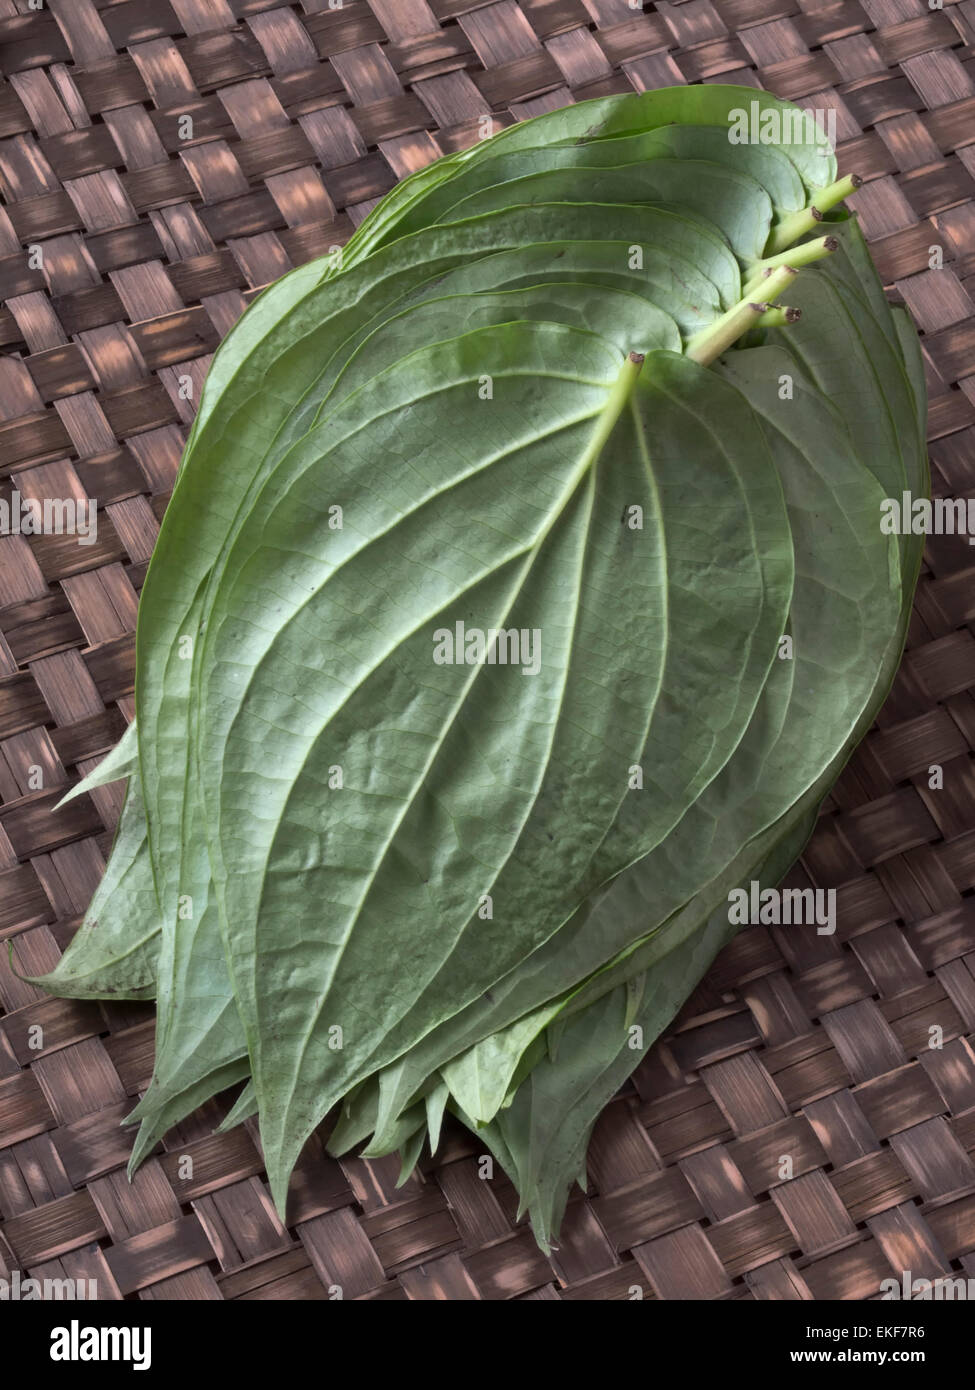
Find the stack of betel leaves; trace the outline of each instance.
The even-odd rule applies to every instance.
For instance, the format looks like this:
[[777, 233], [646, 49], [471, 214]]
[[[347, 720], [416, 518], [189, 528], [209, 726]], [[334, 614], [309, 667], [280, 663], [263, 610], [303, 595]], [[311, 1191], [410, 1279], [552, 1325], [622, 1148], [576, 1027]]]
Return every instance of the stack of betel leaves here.
[[[773, 886], [800, 854], [824, 797], [886, 695], [902, 650], [923, 539], [881, 529], [883, 499], [927, 492], [922, 362], [906, 313], [889, 306], [854, 219], [839, 206], [859, 180], [837, 178], [834, 155], [812, 117], [753, 89], [698, 86], [596, 100], [527, 121], [426, 168], [391, 191], [339, 253], [297, 269], [258, 297], [216, 354], [142, 594], [137, 637], [136, 724], [78, 791], [127, 776], [127, 796], [111, 860], [82, 927], [43, 987], [64, 996], [157, 999], [156, 1063], [151, 1087], [126, 1122], [139, 1124], [133, 1167], [191, 1110], [234, 1083], [247, 1082], [225, 1124], [257, 1113], [271, 1191], [282, 1214], [290, 1175], [306, 1139], [330, 1111], [332, 1152], [399, 1153], [408, 1175], [451, 1111], [511, 1176], [543, 1248], [555, 1238], [595, 1120], [734, 932], [728, 894], [755, 881]], [[730, 138], [742, 109], [762, 116], [761, 139]]]

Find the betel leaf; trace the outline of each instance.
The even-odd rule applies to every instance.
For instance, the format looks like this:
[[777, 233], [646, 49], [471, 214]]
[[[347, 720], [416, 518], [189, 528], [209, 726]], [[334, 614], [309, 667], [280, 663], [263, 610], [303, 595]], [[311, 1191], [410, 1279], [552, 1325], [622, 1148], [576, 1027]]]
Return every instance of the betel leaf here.
[[767, 111], [779, 116], [776, 149], [788, 157], [809, 191], [830, 185], [836, 177], [836, 159], [826, 137], [810, 114], [763, 91], [745, 87], [712, 85], [668, 88], [635, 95], [583, 102], [503, 130], [492, 139], [445, 158], [409, 177], [390, 192], [366, 218], [345, 250], [344, 265], [364, 257], [396, 235], [415, 209], [440, 186], [479, 161], [526, 149], [563, 145], [571, 159], [573, 147], [668, 129], [672, 125], [717, 129], [726, 140], [731, 160], [750, 145], [732, 144], [728, 138], [735, 112], [751, 112], [753, 103], [761, 118]]
[[[720, 244], [713, 238], [711, 244], [705, 247], [706, 252], [705, 261], [711, 264], [716, 250], [720, 254]], [[202, 1053], [195, 1053], [190, 1060], [194, 1064], [199, 1064], [203, 1059]], [[185, 814], [185, 808], [188, 804], [188, 799], [184, 794], [183, 803]], [[221, 1029], [221, 1037], [226, 1037], [226, 1029]], [[683, 268], [685, 279], [688, 268], [685, 264]], [[199, 939], [203, 939], [202, 932]], [[733, 261], [730, 265], [733, 270]], [[416, 258], [411, 257], [411, 262]], [[727, 259], [724, 265], [728, 265]], [[188, 889], [192, 885], [186, 885]], [[727, 254], [725, 251], [724, 255], [727, 258]], [[209, 1034], [212, 1036], [212, 1029]], [[233, 1054], [228, 1053], [228, 1056]], [[215, 1000], [215, 994], [213, 997]]]
[[[725, 905], [725, 889], [738, 875], [746, 886], [753, 880], [771, 887], [797, 857], [814, 826], [818, 802], [893, 676], [906, 630], [907, 614], [903, 612], [876, 673], [875, 689], [858, 729], [812, 788], [780, 824], [747, 846], [722, 882], [701, 893], [652, 940], [632, 954], [646, 971], [635, 978], [641, 982], [641, 1007], [632, 1019], [627, 1012], [621, 1029], [619, 997], [625, 983], [595, 996], [594, 1003], [564, 1020], [553, 1065], [538, 1063], [508, 1109], [500, 1111], [492, 1124], [478, 1126], [478, 1132], [518, 1185], [523, 1209], [530, 1209], [538, 1242], [547, 1250], [558, 1230], [567, 1197], [580, 1166], [599, 1111], [666, 1026], [722, 945], [734, 934]], [[916, 454], [909, 484], [921, 493], [927, 486], [921, 454]], [[916, 577], [921, 547], [918, 538], [911, 538], [906, 564], [909, 575]], [[639, 878], [642, 868], [638, 864], [624, 878]], [[609, 913], [617, 909], [609, 897]]]
[[[659, 954], [649, 969], [603, 995], [564, 1023], [556, 1058], [540, 1059], [517, 1091], [510, 1106], [500, 1110], [490, 1124], [479, 1124], [477, 1132], [517, 1185], [522, 1211], [530, 1211], [536, 1237], [546, 1253], [556, 1237], [568, 1197], [584, 1163], [591, 1133], [599, 1113], [624, 1082], [691, 992], [718, 952], [735, 933], [725, 907], [719, 907], [691, 936]], [[796, 819], [794, 829], [779, 842], [769, 859], [754, 871], [754, 879], [769, 886], [777, 882], [804, 845], [815, 823], [815, 808]], [[628, 1011], [629, 985], [638, 984], [639, 1000], [634, 1014]], [[455, 1107], [464, 1114], [461, 1101]]]
[[[635, 290], [651, 295], [642, 326], [644, 332], [660, 322], [660, 339], [666, 346], [672, 343], [675, 330], [668, 331], [653, 300], [674, 311], [678, 325], [689, 331], [713, 319], [719, 308], [714, 287], [688, 261], [672, 256], [665, 266], [663, 257], [646, 248], [647, 270], [657, 274], [626, 279], [630, 300]], [[576, 278], [607, 286], [610, 265], [625, 266], [630, 249], [626, 243], [579, 242], [541, 243], [530, 263], [521, 263], [520, 274], [530, 271], [535, 281], [559, 280], [573, 271]], [[245, 1049], [241, 1033], [232, 1039], [226, 1012], [220, 1007], [215, 989], [209, 995], [213, 1026], [205, 1028], [207, 1045], [193, 1050], [185, 1060], [187, 1070], [174, 1070], [163, 1057], [160, 1069], [194, 1087], [210, 1064], [213, 1041], [219, 1041], [224, 1050], [223, 1058], [213, 1058], [214, 1076], [222, 1075], [221, 1065]], [[708, 233], [697, 248], [704, 263], [719, 270], [721, 282], [729, 291], [737, 282], [737, 268], [717, 239]], [[509, 254], [500, 253], [476, 262], [476, 270], [488, 273], [479, 277], [475, 290], [485, 284], [504, 285], [517, 270]], [[537, 213], [527, 221], [519, 215], [513, 233], [501, 228], [500, 241], [495, 228], [499, 219], [490, 219], [488, 246], [503, 245], [524, 230], [537, 235], [541, 225]], [[579, 215], [563, 219], [563, 231], [592, 235], [599, 221], [582, 208]], [[194, 937], [202, 952], [202, 969], [208, 974], [216, 952], [205, 925]], [[661, 214], [650, 219], [649, 227], [659, 227], [668, 247], [676, 242], [677, 232], [670, 228], [675, 219]], [[421, 287], [427, 293], [443, 297], [452, 286], [449, 274]], [[184, 780], [182, 795], [172, 800], [182, 816], [191, 814], [192, 792]], [[177, 1000], [173, 1007], [193, 1009], [193, 1033], [200, 1034], [199, 1000]], [[182, 883], [183, 894], [193, 902], [206, 891], [204, 884]], [[372, 363], [377, 359], [373, 341], [368, 339], [363, 352]], [[177, 618], [171, 631], [175, 634], [191, 623], [189, 617]], [[711, 311], [690, 308], [687, 300], [692, 295]], [[348, 390], [354, 373], [346, 371], [341, 378], [342, 390]], [[626, 218], [615, 218], [614, 230], [625, 231]], [[615, 288], [621, 289], [626, 272], [617, 270]], [[644, 233], [648, 227], [634, 223], [632, 234]], [[164, 596], [170, 608], [173, 595], [169, 585]], [[169, 1036], [180, 1037], [184, 1030], [178, 1026]], [[691, 250], [697, 245], [696, 234], [688, 240]], [[376, 338], [375, 318], [367, 323]], [[329, 307], [335, 311], [335, 295], [329, 297]], [[417, 259], [413, 254], [408, 259], [411, 271]], [[189, 457], [196, 457], [200, 452], [191, 448]], [[316, 391], [326, 389], [318, 381]], [[532, 306], [523, 304], [520, 313]]]
[[[127, 728], [121, 739], [114, 749], [103, 758], [96, 768], [70, 789], [61, 799], [59, 806], [64, 805], [74, 798], [95, 788], [128, 778], [138, 770], [138, 748], [136, 727], [133, 722]], [[136, 794], [140, 800], [142, 795]]]
[[[268, 1166], [289, 1170], [311, 1129], [376, 1054], [378, 1040], [411, 1008], [423, 1032], [473, 999], [545, 939], [585, 892], [660, 841], [737, 744], [763, 684], [791, 597], [792, 555], [780, 483], [753, 430], [745, 442], [747, 406], [713, 377], [706, 407], [691, 402], [704, 370], [672, 353], [654, 352], [640, 373], [607, 343], [550, 325], [526, 335], [514, 323], [416, 352], [348, 399], [293, 451], [287, 487], [243, 529], [231, 583], [218, 595], [207, 635], [213, 676], [203, 687], [200, 743], [207, 785], [219, 788], [209, 820], [216, 846], [233, 825], [234, 863], [213, 865], [227, 920], [231, 969], [250, 1048]], [[479, 630], [509, 628], [547, 634], [537, 669], [528, 680], [504, 665], [435, 665], [430, 644], [465, 620]], [[631, 769], [644, 763], [655, 790], [640, 824], [609, 855], [600, 844], [626, 796]], [[319, 469], [326, 452], [357, 526], [330, 534]], [[331, 919], [328, 932], [309, 936], [295, 896], [296, 883]], [[333, 767], [344, 769], [325, 854], [319, 820]], [[269, 584], [276, 590], [274, 627], [249, 621]], [[645, 529], [628, 533], [619, 522], [626, 505], [641, 506]], [[691, 541], [706, 546], [706, 561], [678, 562]], [[493, 400], [481, 400], [477, 384], [485, 374], [494, 382]], [[437, 427], [445, 417], [454, 422], [456, 444]], [[622, 572], [633, 602], [616, 601]], [[328, 1046], [336, 1025], [344, 1028], [341, 1050]], [[333, 678], [335, 652], [343, 652], [343, 678]], [[296, 988], [296, 974], [316, 982], [309, 992]], [[299, 706], [281, 689], [307, 691]]]
[[[194, 431], [170, 513], [197, 519], [191, 545], [178, 523], [162, 530], [144, 592], [139, 624], [147, 639], [139, 644], [140, 740], [145, 745], [143, 779], [149, 809], [150, 847], [156, 826], [160, 842], [169, 843], [185, 834], [185, 819], [192, 815], [198, 777], [189, 774], [195, 710], [188, 694], [205, 593], [216, 587], [221, 549], [228, 551], [241, 517], [246, 516], [265, 479], [335, 391], [336, 378], [357, 346], [405, 298], [453, 266], [543, 235], [552, 224], [540, 209], [519, 209], [509, 215], [483, 219], [452, 245], [392, 247], [380, 267], [354, 273], [331, 285], [312, 284], [299, 300], [288, 299], [288, 333], [268, 330], [228, 380], [217, 408]], [[640, 218], [630, 210], [631, 235], [652, 232], [664, 248], [688, 243], [727, 299], [739, 286], [737, 265], [718, 237], [705, 231], [688, 236], [676, 218], [666, 212]], [[193, 900], [207, 888], [188, 879], [168, 855], [154, 865], [160, 897], [173, 905], [179, 897]], [[578, 216], [559, 220], [564, 235], [595, 237], [606, 222], [590, 209], [578, 209]], [[281, 401], [282, 410], [276, 423], [267, 408], [268, 396]], [[169, 742], [177, 729], [185, 730], [181, 746]], [[212, 505], [215, 494], [230, 499], [226, 507]], [[613, 219], [616, 232], [626, 231], [625, 220]]]
[[[679, 326], [689, 332], [714, 318], [720, 305], [712, 284], [689, 262], [673, 252], [683, 235], [672, 216], [661, 213], [637, 223], [631, 212], [631, 236], [656, 230], [668, 250], [668, 257], [650, 247], [640, 247], [645, 253], [645, 272], [637, 278], [623, 268], [633, 247], [625, 242], [544, 242], [535, 247], [536, 255], [512, 266], [510, 253], [493, 254], [476, 263], [477, 281], [471, 288], [506, 284], [513, 276], [529, 274], [537, 281], [570, 275], [600, 285], [606, 285], [612, 266], [616, 288], [641, 289], [672, 311]], [[696, 252], [704, 265], [719, 270], [719, 282], [727, 296], [737, 284], [737, 270], [732, 259], [711, 232], [699, 238], [697, 228], [691, 237], [683, 236], [684, 248]], [[519, 216], [511, 233], [502, 230], [501, 240], [489, 226], [488, 249], [523, 234], [537, 235], [544, 226], [536, 213], [529, 218]], [[593, 236], [605, 222], [580, 208], [578, 216], [562, 217], [563, 231]], [[195, 1078], [206, 1061], [204, 1049], [188, 1059]], [[183, 814], [187, 814], [191, 801], [184, 783], [183, 795], [172, 798]], [[450, 289], [450, 275], [434, 280], [434, 293]], [[613, 230], [625, 233], [627, 217], [616, 215]], [[171, 629], [175, 634], [193, 623], [184, 615]], [[195, 938], [206, 947], [208, 959], [213, 959], [212, 946], [206, 946], [207, 934], [203, 930]], [[168, 606], [172, 604], [174, 585], [167, 583], [165, 595]], [[289, 382], [294, 378], [294, 365], [289, 355], [287, 366]], [[230, 1044], [227, 1028], [219, 1028], [218, 1037]], [[214, 1017], [222, 1016], [213, 994]], [[238, 1053], [244, 1050], [242, 1034], [236, 1044]], [[705, 309], [693, 307], [687, 301], [692, 297]], [[190, 458], [200, 456], [191, 441]], [[186, 884], [187, 896], [193, 898], [193, 884]], [[329, 296], [329, 309], [335, 310], [334, 296]], [[411, 268], [417, 258], [412, 254], [408, 259]], [[262, 351], [267, 351], [266, 339], [261, 343]]]
[[[155, 998], [159, 937], [159, 915], [149, 867], [145, 814], [137, 773], [132, 771], [109, 863], [84, 918], [67, 951], [52, 971], [41, 977], [28, 977], [31, 982], [65, 998]], [[123, 762], [120, 756], [106, 769], [107, 758], [85, 781], [88, 788], [102, 783], [93, 779], [103, 774], [107, 781], [118, 780], [117, 771]], [[124, 736], [119, 749], [127, 742]]]
[[490, 1121], [504, 1104], [520, 1061], [529, 1047], [561, 1011], [561, 1001], [554, 1000], [521, 1017], [502, 1032], [495, 1032], [445, 1064], [442, 1069], [443, 1081], [456, 1104], [479, 1125]]
[[[732, 858], [746, 838], [758, 833], [813, 782], [837, 751], [844, 747], [870, 696], [900, 605], [895, 539], [883, 536], [875, 524], [883, 491], [866, 477], [858, 482], [840, 421], [827, 402], [815, 396], [795, 365], [768, 348], [729, 357], [727, 371], [756, 362], [754, 406], [780, 418], [782, 429], [767, 432], [786, 491], [796, 558], [796, 580], [788, 626], [794, 649], [791, 659], [774, 663], [763, 697], [734, 757], [657, 853], [646, 877], [646, 896], [629, 905], [624, 893], [628, 880], [619, 880], [608, 892], [610, 907], [590, 930], [585, 925], [590, 907], [580, 910], [574, 928], [526, 960], [517, 975], [493, 988], [491, 1002], [483, 1001], [424, 1039], [410, 1054], [410, 1068], [399, 1066], [406, 1099], [423, 1075], [490, 1025], [497, 1027], [517, 1017], [541, 979], [553, 990], [567, 987], [614, 952], [642, 916], [648, 930], [694, 890], [703, 859], [717, 866]], [[793, 391], [787, 403], [779, 401], [777, 385], [785, 367], [792, 373]], [[924, 491], [925, 482], [914, 479], [915, 490]]]
[[[501, 207], [538, 202], [537, 190], [546, 191], [545, 201], [590, 202], [613, 202], [609, 194], [613, 180], [636, 179], [626, 201], [638, 189], [649, 203], [664, 194], [664, 201], [703, 210], [707, 219], [722, 227], [723, 219], [714, 199], [729, 196], [729, 179], [733, 189], [730, 205], [733, 225], [767, 212], [764, 232], [754, 254], [762, 253], [774, 208], [783, 214], [804, 208], [807, 192], [793, 163], [779, 151], [769, 146], [743, 146], [731, 171], [718, 162], [727, 155], [728, 132], [711, 127], [672, 126], [646, 134], [574, 145], [548, 145], [507, 153], [502, 147], [493, 158], [475, 161], [428, 195], [415, 211], [404, 216], [397, 228], [400, 237], [435, 222], [454, 221], [473, 213], [473, 198]], [[744, 177], [761, 184], [769, 203], [760, 196], [742, 199], [740, 186], [732, 181]], [[677, 197], [665, 196], [675, 179], [679, 179]], [[581, 181], [578, 170], [586, 171]]]
[[[548, 1250], [557, 1233], [570, 1190], [581, 1165], [597, 1115], [678, 1010], [717, 952], [738, 929], [729, 923], [725, 895], [728, 882], [775, 884], [801, 851], [814, 826], [820, 798], [837, 773], [853, 741], [892, 680], [906, 631], [907, 613], [903, 612], [878, 668], [872, 698], [852, 737], [815, 784], [780, 823], [748, 845], [722, 881], [701, 893], [652, 940], [632, 954], [641, 965], [641, 1006], [632, 1019], [627, 1011], [620, 1027], [620, 997], [627, 984], [596, 994], [593, 1003], [562, 1021], [558, 1053], [548, 1066], [540, 1060], [507, 1109], [501, 1110], [490, 1125], [478, 1124], [478, 1132], [518, 1186], [522, 1208], [531, 1210], [533, 1229], [542, 1248]], [[910, 539], [905, 569], [914, 579], [920, 562], [921, 544], [915, 536]], [[922, 456], [916, 453], [909, 483], [921, 493], [927, 486]], [[640, 877], [639, 864], [624, 877]], [[462, 1101], [454, 1104], [463, 1113]]]
[[[917, 539], [880, 533], [882, 497], [924, 487], [923, 374], [914, 333], [888, 307], [855, 224], [837, 206], [856, 180], [837, 180], [833, 154], [809, 117], [763, 93], [713, 85], [597, 100], [528, 121], [412, 176], [367, 217], [344, 252], [293, 273], [257, 299], [216, 355], [142, 596], [137, 651], [138, 767], [119, 755], [115, 775], [130, 775], [126, 817], [106, 880], [113, 894], [70, 947], [61, 970], [110, 995], [144, 956], [158, 993], [157, 1057], [133, 1161], [204, 1098], [251, 1074], [227, 1122], [256, 1112], [278, 1209], [303, 1140], [334, 1104], [333, 1150], [368, 1140], [371, 1155], [401, 1148], [405, 1176], [450, 1107], [484, 1132], [516, 1182], [542, 1242], [550, 1241], [597, 1110], [641, 1054], [619, 1040], [638, 1025], [648, 1046], [732, 927], [722, 902], [739, 882], [788, 867], [823, 797], [890, 683], [918, 565]], [[777, 134], [741, 145], [731, 133], [743, 116], [767, 118]], [[480, 634], [500, 630], [502, 660], [489, 661]]]

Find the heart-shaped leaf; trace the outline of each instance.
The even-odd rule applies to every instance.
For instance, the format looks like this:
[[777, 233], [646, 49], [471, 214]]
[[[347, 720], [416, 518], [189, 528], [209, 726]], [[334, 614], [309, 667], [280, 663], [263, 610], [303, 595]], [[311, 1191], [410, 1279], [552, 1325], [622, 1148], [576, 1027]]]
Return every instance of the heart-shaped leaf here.
[[821, 801], [874, 714], [897, 667], [921, 540], [880, 531], [882, 499], [926, 490], [923, 371], [914, 330], [886, 301], [855, 222], [837, 206], [857, 181], [837, 180], [834, 155], [808, 115], [763, 93], [709, 84], [584, 103], [513, 127], [406, 179], [365, 220], [343, 252], [292, 273], [257, 299], [216, 355], [142, 595], [137, 650], [137, 731], [76, 791], [128, 775], [127, 803], [106, 878], [62, 964], [39, 984], [71, 995], [157, 997], [157, 1057], [152, 1086], [130, 1119], [140, 1124], [133, 1164], [200, 1101], [250, 1076], [227, 1122], [258, 1112], [272, 1194], [283, 1212], [287, 1180], [306, 1137], [335, 1106], [334, 1151], [368, 1140], [370, 1155], [400, 1149], [406, 1176], [449, 1108], [478, 1130], [516, 1183], [543, 1245], [553, 1239], [597, 1112], [661, 1031], [729, 934], [728, 893], [755, 878], [776, 881], [800, 851]]

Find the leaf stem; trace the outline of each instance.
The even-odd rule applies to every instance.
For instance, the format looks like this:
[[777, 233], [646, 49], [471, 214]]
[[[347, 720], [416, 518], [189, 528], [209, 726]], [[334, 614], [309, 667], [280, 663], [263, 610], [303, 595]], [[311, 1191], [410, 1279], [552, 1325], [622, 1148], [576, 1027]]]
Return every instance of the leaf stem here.
[[645, 362], [645, 354], [630, 351], [600, 415], [596, 430], [584, 457], [583, 472], [599, 456], [629, 401]]
[[766, 247], [767, 253], [772, 256], [789, 248], [802, 237], [814, 230], [825, 214], [862, 186], [862, 178], [856, 174], [847, 176], [816, 192], [814, 203], [808, 207], [785, 217], [772, 231]]
[[775, 299], [795, 278], [797, 271], [791, 266], [783, 265], [776, 268], [763, 280], [763, 302], [753, 302], [747, 295], [711, 325], [689, 341], [684, 355], [703, 366], [709, 365], [748, 331], [759, 325], [763, 316], [770, 308], [769, 301]]
[[596, 428], [580, 459], [573, 469], [559, 504], [552, 512], [545, 525], [536, 538], [529, 556], [529, 563], [536, 556], [566, 505], [600, 456], [630, 400], [645, 361], [645, 354], [630, 351], [619, 374], [596, 420]]
[[861, 187], [863, 183], [862, 177], [856, 174], [851, 174], [838, 180], [831, 185], [816, 191], [814, 198], [816, 207], [824, 214], [839, 204]]
[[834, 253], [839, 247], [839, 240], [833, 236], [826, 236], [758, 262], [753, 266], [751, 278], [747, 280], [743, 292], [743, 297], [755, 296], [773, 270], [786, 263], [796, 269], [816, 262]]
[[799, 321], [802, 315], [801, 309], [793, 306], [773, 306], [765, 311], [754, 326], [760, 328], [778, 328], [785, 327]]
[[773, 229], [765, 249], [771, 256], [789, 248], [803, 236], [814, 230], [822, 220], [823, 213], [814, 205], [789, 215]]

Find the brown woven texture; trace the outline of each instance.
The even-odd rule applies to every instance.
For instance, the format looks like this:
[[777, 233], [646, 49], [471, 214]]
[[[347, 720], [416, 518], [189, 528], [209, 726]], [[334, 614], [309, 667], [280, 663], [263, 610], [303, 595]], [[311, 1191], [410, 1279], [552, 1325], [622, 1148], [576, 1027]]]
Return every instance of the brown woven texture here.
[[[258, 287], [339, 243], [396, 179], [477, 138], [484, 113], [504, 123], [593, 96], [696, 81], [744, 82], [837, 114], [840, 164], [868, 180], [854, 200], [883, 278], [909, 305], [924, 336], [934, 492], [967, 495], [975, 473], [975, 2], [930, 10], [924, 0], [692, 0], [633, 9], [627, 0], [322, 0], [47, 0], [0, 0], [0, 349], [0, 493], [99, 499], [98, 544], [57, 536], [0, 538], [0, 937], [14, 939], [20, 970], [50, 969], [75, 928], [102, 871], [120, 804], [117, 785], [53, 812], [61, 787], [96, 764], [132, 716], [133, 640], [138, 593], [210, 355]], [[101, 1298], [284, 1299], [393, 1299], [620, 1298], [871, 1299], [884, 1278], [975, 1272], [975, 667], [973, 554], [963, 537], [931, 539], [905, 660], [885, 710], [832, 796], [794, 882], [838, 889], [837, 936], [754, 926], [743, 931], [598, 1125], [589, 1160], [590, 1192], [572, 1197], [559, 1251], [546, 1260], [515, 1213], [511, 1184], [478, 1177], [476, 1140], [455, 1128], [436, 1158], [397, 1191], [395, 1161], [331, 1160], [315, 1137], [296, 1175], [287, 1227], [275, 1218], [252, 1128], [213, 1136], [226, 1104], [214, 1102], [173, 1133], [129, 1185], [123, 1172], [132, 1134], [118, 1125], [151, 1077], [152, 1008], [57, 1001], [20, 982], [0, 961], [0, 1273], [97, 1279]], [[929, 789], [930, 765], [943, 767], [943, 789]]]

